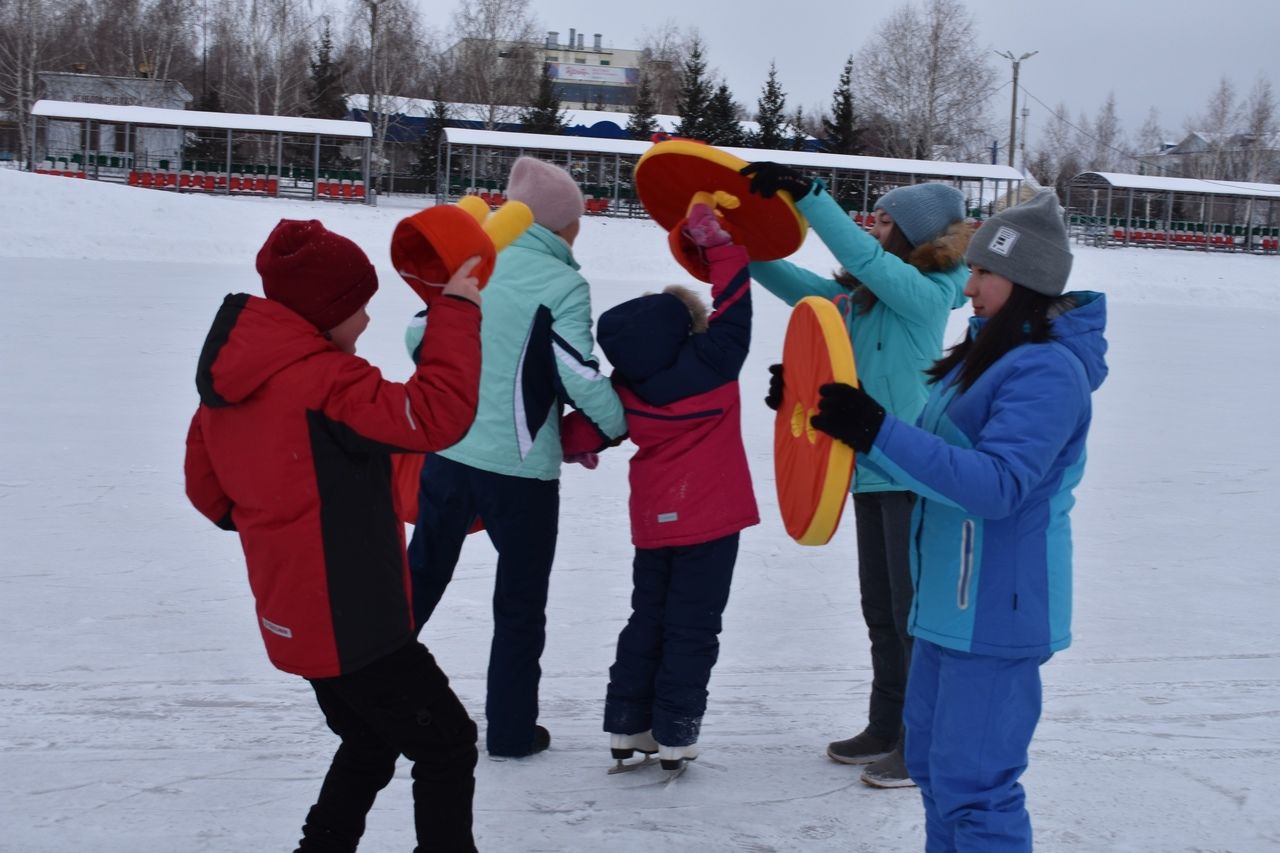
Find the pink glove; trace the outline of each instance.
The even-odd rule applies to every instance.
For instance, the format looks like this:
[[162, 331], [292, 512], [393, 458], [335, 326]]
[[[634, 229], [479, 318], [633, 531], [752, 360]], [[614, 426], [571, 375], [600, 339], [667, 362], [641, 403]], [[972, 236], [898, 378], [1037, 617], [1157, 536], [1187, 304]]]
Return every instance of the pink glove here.
[[725, 245], [732, 242], [732, 237], [723, 227], [714, 211], [706, 204], [696, 204], [689, 212], [684, 230], [689, 239], [697, 246], [704, 249]]
[[566, 463], [573, 463], [580, 464], [589, 470], [597, 468], [599, 458], [597, 453], [578, 453], [568, 455], [563, 458]]

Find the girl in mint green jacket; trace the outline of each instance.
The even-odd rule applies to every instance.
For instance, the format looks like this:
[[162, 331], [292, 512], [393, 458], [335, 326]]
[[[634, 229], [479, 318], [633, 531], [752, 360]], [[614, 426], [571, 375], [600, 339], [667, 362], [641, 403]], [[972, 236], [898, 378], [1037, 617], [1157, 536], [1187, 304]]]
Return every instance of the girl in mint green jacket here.
[[[940, 356], [949, 311], [966, 303], [962, 290], [968, 275], [962, 261], [973, 229], [964, 219], [964, 196], [954, 187], [933, 182], [894, 189], [878, 200], [870, 234], [852, 221], [819, 182], [778, 164], [756, 162], [743, 171], [752, 177], [751, 190], [767, 197], [780, 189], [788, 191], [815, 232], [843, 267], [832, 276], [822, 276], [783, 260], [750, 264], [753, 279], [790, 305], [811, 294], [830, 298], [841, 311], [848, 329], [862, 387], [894, 415], [908, 423], [914, 422], [928, 395], [925, 372]], [[873, 672], [868, 724], [859, 735], [830, 743], [827, 755], [841, 764], [867, 765], [861, 780], [876, 787], [911, 786], [902, 756], [902, 711], [911, 651], [907, 625], [912, 596], [909, 561], [910, 518], [916, 495], [892, 484], [866, 466], [858, 466], [852, 490], [856, 522], [861, 606], [870, 637]]]

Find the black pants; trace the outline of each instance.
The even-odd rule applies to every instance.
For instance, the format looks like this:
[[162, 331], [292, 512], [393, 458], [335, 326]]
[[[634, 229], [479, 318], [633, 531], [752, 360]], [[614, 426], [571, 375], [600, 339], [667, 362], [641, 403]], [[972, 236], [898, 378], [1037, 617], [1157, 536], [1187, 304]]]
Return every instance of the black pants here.
[[913, 492], [892, 491], [857, 494], [853, 497], [856, 526], [861, 607], [871, 643], [873, 678], [870, 695], [868, 729], [880, 739], [899, 740], [902, 730], [902, 714], [911, 654], [912, 642], [907, 627], [913, 592], [910, 574], [910, 521], [916, 496]]
[[718, 657], [722, 615], [727, 605], [740, 536], [736, 533], [710, 542], [687, 546], [636, 550], [633, 566], [632, 614], [619, 637], [606, 695], [604, 726], [606, 732], [633, 734], [650, 729], [660, 745], [681, 746], [696, 743], [707, 702], [709, 677]]
[[472, 835], [472, 808], [477, 729], [428, 650], [415, 641], [355, 672], [332, 678], [310, 680], [328, 725], [341, 740], [314, 806], [309, 811], [298, 850], [302, 853], [348, 853], [355, 850], [365, 828], [365, 819], [379, 791], [389, 783], [401, 753], [414, 762], [412, 771], [415, 824], [418, 845], [414, 853], [471, 853], [476, 850]]
[[545, 614], [558, 531], [559, 480], [549, 481], [491, 473], [429, 453], [422, 468], [418, 519], [407, 551], [412, 579], [415, 622], [421, 628], [430, 618], [453, 575], [467, 533], [477, 516], [484, 520], [485, 530], [498, 553], [493, 601], [494, 630], [488, 667], [486, 709], [486, 746], [491, 755], [512, 756], [527, 754], [532, 747], [539, 710], [540, 657], [545, 645]]

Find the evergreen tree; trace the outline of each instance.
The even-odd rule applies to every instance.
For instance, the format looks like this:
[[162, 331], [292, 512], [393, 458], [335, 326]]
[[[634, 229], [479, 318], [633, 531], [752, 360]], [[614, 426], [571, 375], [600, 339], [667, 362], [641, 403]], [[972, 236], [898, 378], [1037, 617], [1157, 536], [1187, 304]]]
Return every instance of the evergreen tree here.
[[433, 105], [432, 113], [426, 118], [424, 132], [418, 143], [418, 159], [414, 175], [425, 180], [427, 192], [441, 192], [437, 184], [441, 167], [439, 149], [449, 117], [447, 104], [437, 90]]
[[310, 63], [311, 75], [309, 86], [307, 113], [308, 117], [331, 119], [344, 119], [347, 113], [343, 90], [343, 70], [341, 64], [333, 58], [333, 46], [329, 21], [325, 17], [323, 29], [319, 42], [315, 46], [315, 53]]
[[831, 112], [830, 116], [823, 116], [822, 123], [826, 147], [829, 152], [840, 154], [858, 154], [862, 149], [860, 137], [862, 131], [857, 125], [857, 116], [855, 111], [852, 90], [852, 80], [854, 64], [854, 57], [849, 55], [839, 79], [839, 83], [833, 94]]
[[[183, 147], [183, 159], [201, 161], [215, 160], [225, 157], [225, 134], [220, 135], [213, 131], [206, 129], [187, 134], [187, 139]], [[192, 110], [210, 112], [224, 112], [225, 108], [218, 89], [212, 86], [192, 102]]]
[[648, 74], [642, 72], [637, 89], [636, 100], [626, 127], [626, 131], [631, 138], [637, 140], [648, 141], [658, 129], [654, 116], [655, 112], [655, 104]]
[[759, 128], [750, 143], [756, 147], [770, 149], [780, 149], [785, 147], [784, 143], [788, 142], [786, 135], [785, 95], [777, 81], [775, 64], [771, 62], [767, 79], [757, 104], [757, 121]]
[[689, 54], [683, 65], [681, 72], [681, 85], [677, 103], [677, 113], [680, 119], [675, 130], [676, 135], [697, 139], [705, 139], [707, 134], [706, 117], [708, 106], [713, 94], [710, 81], [706, 75], [706, 66], [701, 39], [695, 36], [690, 45]]
[[740, 146], [745, 142], [738, 115], [738, 110], [726, 83], [721, 83], [711, 97], [707, 105], [703, 130], [705, 141], [712, 145], [727, 146]]
[[530, 108], [521, 111], [520, 120], [523, 132], [559, 135], [563, 133], [567, 125], [564, 113], [561, 109], [561, 102], [554, 89], [554, 84], [550, 74], [550, 63], [543, 63], [537, 94]]
[[212, 112], [223, 112], [225, 111], [218, 88], [209, 88], [192, 103], [192, 110]]
[[810, 141], [805, 129], [803, 110], [797, 105], [796, 111], [789, 121], [789, 135], [786, 147], [792, 150], [800, 151], [809, 150]]

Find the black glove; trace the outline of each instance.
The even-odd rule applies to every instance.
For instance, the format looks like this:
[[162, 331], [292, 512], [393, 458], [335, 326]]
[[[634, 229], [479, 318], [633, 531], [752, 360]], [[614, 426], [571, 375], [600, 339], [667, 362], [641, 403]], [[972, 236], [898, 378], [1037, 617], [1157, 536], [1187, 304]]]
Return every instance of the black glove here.
[[764, 198], [772, 198], [778, 190], [786, 190], [795, 202], [810, 192], [814, 182], [790, 167], [768, 161], [760, 161], [749, 164], [740, 170], [740, 174], [750, 179], [749, 190]]
[[767, 406], [771, 409], [775, 411], [779, 409], [782, 402], [783, 392], [783, 365], [779, 363], [768, 366], [771, 374], [768, 393], [764, 400]]
[[885, 409], [861, 389], [844, 383], [825, 384], [819, 388], [820, 398], [818, 405], [819, 412], [811, 418], [812, 426], [851, 446], [859, 453], [866, 453], [870, 451], [886, 415]]

